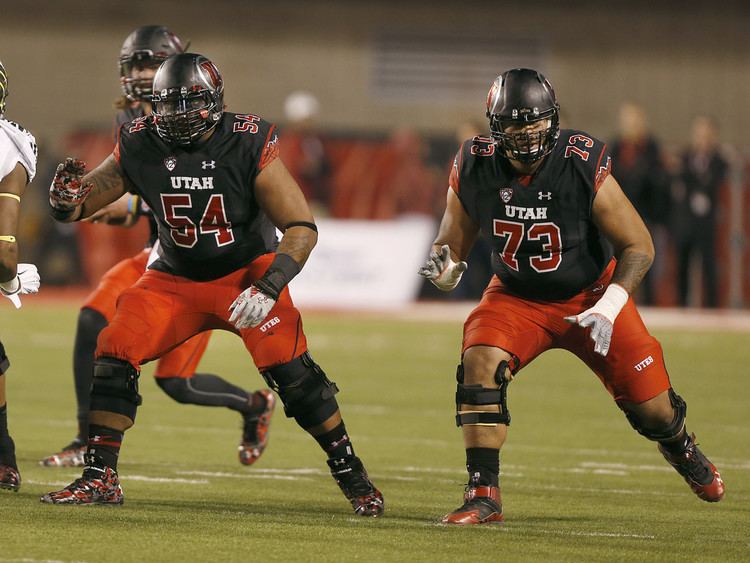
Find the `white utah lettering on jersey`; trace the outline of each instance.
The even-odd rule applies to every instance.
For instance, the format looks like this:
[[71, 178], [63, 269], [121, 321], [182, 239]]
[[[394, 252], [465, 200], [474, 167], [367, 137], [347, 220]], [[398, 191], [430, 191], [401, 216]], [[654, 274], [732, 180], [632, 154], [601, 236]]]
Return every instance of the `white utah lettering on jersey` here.
[[512, 218], [516, 218], [524, 220], [547, 220], [547, 208], [545, 207], [528, 208], [511, 205], [505, 205], [505, 212], [507, 217]]

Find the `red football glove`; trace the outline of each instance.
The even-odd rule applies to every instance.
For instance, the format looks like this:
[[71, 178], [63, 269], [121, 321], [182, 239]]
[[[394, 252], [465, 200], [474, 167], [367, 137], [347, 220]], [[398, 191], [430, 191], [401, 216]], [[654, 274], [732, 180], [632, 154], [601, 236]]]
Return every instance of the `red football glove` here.
[[86, 170], [86, 164], [81, 160], [67, 158], [65, 162], [58, 165], [49, 192], [50, 202], [53, 207], [64, 208], [76, 207], [82, 203], [94, 186], [91, 182], [82, 185], [82, 179]]

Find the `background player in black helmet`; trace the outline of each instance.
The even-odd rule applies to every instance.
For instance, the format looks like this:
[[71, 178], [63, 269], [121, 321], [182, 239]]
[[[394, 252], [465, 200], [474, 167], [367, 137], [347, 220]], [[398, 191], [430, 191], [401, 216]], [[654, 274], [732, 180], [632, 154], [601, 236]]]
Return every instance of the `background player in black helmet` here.
[[[21, 308], [20, 295], [38, 292], [40, 277], [34, 264], [18, 264], [18, 244], [16, 238], [17, 233], [21, 199], [26, 186], [35, 176], [37, 150], [34, 137], [19, 125], [4, 118], [5, 107], [8, 94], [8, 81], [5, 68], [0, 61], [0, 293], [12, 301], [16, 308]], [[7, 428], [7, 408], [5, 374], [10, 366], [4, 347], [0, 342], [0, 489], [18, 490], [21, 482], [15, 456], [15, 446]]]
[[[328, 455], [328, 464], [334, 477], [358, 516], [377, 516], [383, 513], [383, 497], [370, 481], [360, 459], [355, 455], [335, 399], [336, 387], [309, 355], [300, 317], [285, 286], [303, 266], [317, 240], [317, 228], [301, 191], [279, 159], [275, 127], [256, 115], [231, 113], [223, 111], [223, 80], [216, 66], [202, 55], [184, 54], [172, 57], [160, 66], [154, 79], [153, 115], [121, 126], [115, 151], [105, 162], [84, 177], [82, 167], [70, 161], [56, 176], [49, 194], [54, 216], [66, 222], [85, 218], [131, 189], [144, 198], [159, 222], [161, 254], [137, 284], [119, 296], [115, 318], [99, 337], [93, 384], [87, 464], [82, 477], [61, 490], [43, 496], [44, 503], [119, 503], [123, 499], [115, 467], [123, 432], [132, 425], [140, 399], [137, 384], [139, 366], [197, 334], [208, 329], [224, 329], [240, 335], [266, 381], [279, 393], [288, 415], [313, 436]], [[277, 244], [275, 226], [285, 233]]]
[[[151, 213], [142, 205], [140, 195], [128, 194], [93, 216], [90, 220], [131, 225], [143, 214], [151, 224], [151, 236], [146, 249], [134, 257], [119, 262], [106, 273], [95, 290], [87, 299], [79, 312], [74, 351], [74, 376], [78, 413], [78, 436], [60, 451], [40, 461], [45, 466], [82, 466], [88, 434], [88, 418], [95, 349], [99, 333], [113, 319], [117, 297], [137, 281], [146, 269], [149, 252], [158, 237], [156, 223]], [[179, 403], [224, 407], [237, 411], [243, 416], [243, 429], [239, 449], [239, 462], [249, 466], [259, 458], [266, 446], [271, 415], [276, 401], [270, 390], [249, 392], [213, 374], [194, 372], [208, 344], [211, 332], [204, 332], [165, 354], [159, 361], [154, 375], [160, 388]], [[138, 28], [125, 39], [119, 57], [120, 78], [123, 94], [117, 105], [120, 109], [116, 117], [116, 132], [122, 124], [152, 113], [150, 102], [153, 78], [159, 65], [170, 56], [184, 51], [181, 40], [164, 26], [151, 25]]]
[[465, 322], [461, 364], [457, 372], [457, 424], [463, 428], [469, 478], [463, 505], [443, 518], [447, 524], [475, 524], [503, 521], [499, 484], [499, 450], [504, 443], [510, 418], [505, 395], [512, 376], [548, 348], [564, 348], [575, 354], [595, 372], [634, 427], [644, 437], [658, 442], [659, 450], [703, 501], [720, 501], [725, 490], [719, 472], [700, 451], [685, 428], [686, 403], [672, 390], [659, 343], [648, 333], [630, 296], [652, 263], [654, 250], [648, 231], [610, 172], [611, 162], [606, 145], [582, 131], [558, 129], [559, 108], [551, 85], [537, 70], [513, 69], [495, 79], [486, 102], [492, 138], [476, 137], [465, 142], [456, 157], [450, 180], [446, 210], [429, 260], [419, 272], [446, 292], [456, 287], [467, 264], [463, 261], [480, 229], [492, 239], [494, 276], [477, 307]]

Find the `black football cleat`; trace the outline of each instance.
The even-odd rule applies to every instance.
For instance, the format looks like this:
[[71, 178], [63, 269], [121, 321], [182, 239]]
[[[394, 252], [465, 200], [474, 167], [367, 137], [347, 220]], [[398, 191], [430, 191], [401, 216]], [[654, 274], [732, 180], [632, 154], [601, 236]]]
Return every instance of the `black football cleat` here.
[[255, 463], [260, 457], [266, 448], [267, 445], [271, 419], [276, 402], [276, 398], [270, 389], [264, 389], [256, 392], [263, 395], [266, 401], [266, 406], [263, 412], [257, 415], [249, 416], [245, 418], [242, 440], [238, 448], [239, 460], [241, 464], [249, 466]]
[[59, 452], [40, 460], [40, 465], [48, 467], [80, 467], [85, 465], [84, 456], [87, 448], [86, 443], [78, 438], [76, 438]]
[[493, 523], [504, 523], [504, 518], [502, 508], [501, 496], [499, 487], [493, 486], [481, 486], [472, 478], [466, 488], [464, 496], [464, 505], [444, 516], [441, 521], [443, 524], [458, 525], [471, 525]]
[[685, 480], [696, 495], [701, 499], [708, 502], [718, 502], [724, 497], [724, 484], [720, 474], [716, 468], [699, 449], [695, 441], [695, 434], [690, 434], [688, 441], [688, 446], [682, 454], [671, 454], [658, 443], [658, 448], [663, 456]]
[[40, 502], [51, 504], [64, 504], [87, 505], [91, 504], [120, 505], [124, 502], [123, 494], [116, 471], [108, 467], [103, 468], [91, 467], [86, 467], [81, 478], [76, 480], [61, 490], [48, 493], [40, 498]]
[[327, 461], [332, 475], [342, 491], [351, 504], [356, 515], [367, 517], [380, 517], [384, 511], [384, 500], [380, 491], [374, 487], [360, 459], [356, 456], [350, 459], [331, 459]]
[[9, 465], [4, 465], [0, 464], [0, 489], [7, 489], [16, 492], [19, 490], [21, 483], [21, 478], [17, 468]]

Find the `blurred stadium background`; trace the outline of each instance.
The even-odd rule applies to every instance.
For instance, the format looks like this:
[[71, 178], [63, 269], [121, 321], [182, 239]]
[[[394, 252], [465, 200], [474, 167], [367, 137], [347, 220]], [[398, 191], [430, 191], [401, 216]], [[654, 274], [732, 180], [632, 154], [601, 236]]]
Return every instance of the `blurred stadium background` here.
[[[715, 195], [715, 255], [708, 267], [718, 278], [717, 305], [738, 308], [750, 302], [750, 272], [746, 240], [750, 226], [747, 119], [743, 112], [750, 92], [747, 32], [750, 8], [746, 2], [662, 1], [563, 2], [479, 1], [464, 5], [446, 1], [281, 1], [272, 3], [213, 0], [98, 1], [85, 6], [72, 0], [33, 3], [4, 0], [0, 54], [11, 76], [8, 116], [32, 130], [40, 145], [40, 170], [24, 211], [22, 258], [39, 264], [47, 290], [54, 285], [90, 286], [118, 259], [135, 253], [145, 236], [145, 224], [130, 231], [102, 226], [59, 226], [46, 218], [46, 191], [52, 168], [64, 155], [79, 155], [93, 165], [112, 150], [113, 101], [119, 94], [117, 58], [122, 41], [138, 25], [166, 24], [195, 50], [212, 58], [224, 74], [229, 110], [258, 113], [282, 126], [283, 157], [311, 199], [319, 217], [384, 221], [419, 216], [435, 223], [442, 211], [450, 162], [461, 138], [486, 131], [483, 107], [488, 85], [505, 68], [527, 65], [541, 69], [555, 85], [563, 112], [563, 125], [578, 128], [611, 142], [621, 136], [619, 121], [623, 103], [640, 106], [652, 137], [656, 140], [663, 181], [636, 206], [649, 217], [659, 253], [652, 278], [654, 291], [641, 301], [666, 306], [679, 304], [676, 231], [684, 231], [685, 220], [675, 212], [686, 202], [680, 181], [681, 153], [690, 146], [693, 118], [707, 114], [717, 122], [720, 153], [730, 167]], [[486, 252], [482, 247], [472, 259], [472, 273], [454, 299], [476, 299], [488, 276]], [[711, 303], [703, 298], [699, 260], [692, 259], [688, 305]], [[416, 254], [424, 253], [426, 239], [417, 230], [412, 245]], [[418, 289], [410, 279], [396, 284], [408, 287], [404, 300]], [[422, 287], [422, 298], [446, 298]], [[624, 182], [626, 174], [619, 171], [615, 154], [615, 175]], [[415, 264], [398, 264], [412, 271]]]

